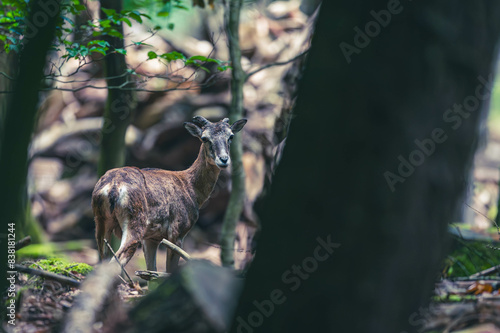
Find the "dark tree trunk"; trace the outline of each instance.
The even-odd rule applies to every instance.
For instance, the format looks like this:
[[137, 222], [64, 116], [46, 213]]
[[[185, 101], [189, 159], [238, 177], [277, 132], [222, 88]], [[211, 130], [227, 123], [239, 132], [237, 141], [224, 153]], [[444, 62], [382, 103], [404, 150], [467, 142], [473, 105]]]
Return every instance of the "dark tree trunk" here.
[[[130, 88], [132, 83], [128, 82], [129, 76], [125, 74], [127, 70], [127, 66], [124, 55], [119, 53], [111, 53], [105, 57], [105, 71], [109, 88], [103, 120], [102, 137], [100, 156], [98, 167], [98, 177], [102, 176], [107, 170], [118, 167], [124, 166], [126, 153], [125, 138], [126, 131], [131, 121], [133, 111], [135, 107], [135, 95], [133, 91], [129, 90], [118, 89], [117, 87], [126, 88]], [[101, 7], [108, 9], [113, 9], [119, 13], [122, 9], [121, 0], [101, 0]], [[124, 45], [123, 39], [109, 36], [104, 36], [113, 48], [123, 49]], [[123, 34], [123, 28], [121, 24], [115, 27], [119, 32]]]
[[[46, 1], [48, 2], [36, 1], [30, 2], [29, 14], [27, 20], [31, 23], [25, 32], [23, 41], [24, 47], [20, 55], [19, 68], [14, 85], [12, 94], [9, 99], [6, 112], [2, 116], [2, 122], [0, 136], [0, 173], [1, 177], [0, 186], [1, 191], [0, 206], [0, 217], [3, 229], [2, 234], [7, 234], [7, 223], [16, 223], [16, 232], [21, 235], [24, 226], [25, 210], [27, 205], [26, 184], [28, 149], [35, 121], [35, 117], [39, 100], [39, 90], [48, 51], [54, 37], [56, 23], [60, 12], [59, 0]], [[2, 249], [2, 257], [7, 254], [7, 237], [1, 239]], [[0, 281], [5, 281], [5, 268], [0, 275]]]
[[[461, 206], [465, 183], [475, 149], [482, 106], [489, 99], [495, 51], [500, 30], [500, 4], [484, 1], [435, 1], [401, 2], [381, 1], [325, 1], [322, 6], [306, 70], [300, 88], [295, 117], [291, 125], [287, 144], [262, 215], [262, 236], [234, 322], [233, 332], [389, 332], [416, 331], [421, 321], [419, 307], [426, 306], [446, 250], [446, 227]], [[369, 23], [370, 36], [353, 40], [358, 33], [356, 27], [364, 31], [366, 23], [375, 22], [374, 14], [384, 25]], [[419, 166], [402, 166], [399, 159], [410, 160]], [[392, 10], [390, 23], [387, 13]]]

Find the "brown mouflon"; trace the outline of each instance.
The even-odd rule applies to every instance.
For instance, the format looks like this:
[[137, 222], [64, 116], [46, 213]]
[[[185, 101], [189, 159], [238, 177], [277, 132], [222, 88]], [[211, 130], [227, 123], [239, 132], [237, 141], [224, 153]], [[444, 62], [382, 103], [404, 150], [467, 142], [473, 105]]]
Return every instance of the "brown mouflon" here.
[[[157, 248], [163, 237], [181, 248], [183, 239], [198, 219], [198, 210], [209, 197], [219, 176], [220, 168], [226, 168], [230, 165], [229, 149], [232, 137], [243, 128], [247, 121], [246, 119], [239, 120], [230, 125], [227, 117], [215, 124], [200, 116], [195, 116], [192, 121], [183, 124], [190, 134], [200, 139], [202, 143], [197, 159], [189, 169], [181, 171], [170, 171], [159, 169], [126, 167], [109, 170], [97, 183], [92, 194], [92, 205], [96, 226], [96, 237], [100, 260], [104, 259], [108, 251], [104, 244], [104, 238], [109, 241], [112, 233], [122, 240], [116, 255], [119, 261], [125, 266], [132, 257], [142, 240], [147, 269], [156, 271], [156, 256]], [[177, 268], [180, 255], [167, 248], [167, 272], [171, 272]]]

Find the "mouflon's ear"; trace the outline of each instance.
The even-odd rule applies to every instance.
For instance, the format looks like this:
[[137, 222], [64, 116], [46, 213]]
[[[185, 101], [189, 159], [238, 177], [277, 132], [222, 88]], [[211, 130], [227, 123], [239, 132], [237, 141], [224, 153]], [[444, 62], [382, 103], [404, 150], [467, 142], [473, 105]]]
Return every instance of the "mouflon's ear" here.
[[202, 128], [205, 126], [210, 124], [210, 122], [205, 118], [201, 116], [195, 116], [194, 118], [193, 116], [192, 122]]
[[243, 128], [247, 121], [247, 119], [241, 119], [235, 122], [231, 125], [231, 129], [233, 133], [237, 133], [238, 132]]
[[184, 126], [191, 135], [198, 138], [201, 138], [202, 133], [202, 129], [197, 125], [193, 123], [189, 122], [184, 122]]

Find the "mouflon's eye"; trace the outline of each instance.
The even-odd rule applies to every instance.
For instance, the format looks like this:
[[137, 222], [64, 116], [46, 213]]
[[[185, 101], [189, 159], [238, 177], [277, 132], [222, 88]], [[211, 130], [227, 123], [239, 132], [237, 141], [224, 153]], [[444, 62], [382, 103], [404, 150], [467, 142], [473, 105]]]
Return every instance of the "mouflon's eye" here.
[[202, 142], [208, 142], [208, 138], [206, 137], [201, 137]]
[[233, 139], [234, 135], [230, 135], [229, 139], [227, 140], [230, 141]]

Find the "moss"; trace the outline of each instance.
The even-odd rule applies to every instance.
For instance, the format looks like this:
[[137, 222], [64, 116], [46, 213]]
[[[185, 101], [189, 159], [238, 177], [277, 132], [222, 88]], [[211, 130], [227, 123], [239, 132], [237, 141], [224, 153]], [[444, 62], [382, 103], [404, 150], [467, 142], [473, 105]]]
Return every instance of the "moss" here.
[[85, 263], [67, 263], [64, 259], [58, 258], [51, 258], [49, 259], [43, 259], [34, 264], [30, 265], [31, 268], [40, 269], [54, 273], [69, 276], [71, 277], [72, 274], [77, 274], [86, 275], [94, 269], [91, 266]]

